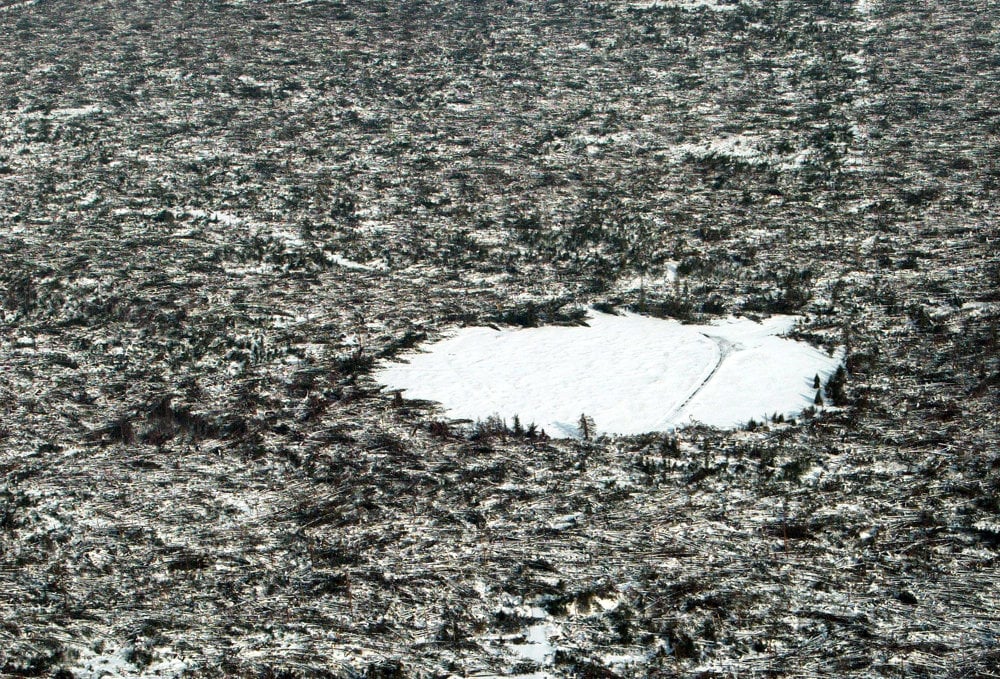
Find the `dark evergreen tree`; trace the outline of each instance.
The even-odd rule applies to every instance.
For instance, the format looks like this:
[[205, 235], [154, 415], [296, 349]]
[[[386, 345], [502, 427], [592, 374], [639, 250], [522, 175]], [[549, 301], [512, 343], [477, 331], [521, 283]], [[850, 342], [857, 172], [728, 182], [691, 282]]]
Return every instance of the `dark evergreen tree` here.
[[843, 406], [848, 404], [848, 400], [846, 392], [847, 371], [841, 364], [829, 379], [826, 385], [826, 391], [833, 405], [838, 406]]

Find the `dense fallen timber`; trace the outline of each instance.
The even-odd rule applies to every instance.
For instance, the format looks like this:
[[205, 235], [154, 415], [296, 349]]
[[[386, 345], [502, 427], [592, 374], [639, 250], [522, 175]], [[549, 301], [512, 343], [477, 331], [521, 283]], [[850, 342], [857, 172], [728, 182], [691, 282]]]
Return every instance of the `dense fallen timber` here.
[[[986, 2], [586, 2], [76, 2], [49, 0], [0, 6], [0, 675], [45, 677], [273, 677], [994, 676], [1000, 660], [997, 581], [1000, 511], [997, 190], [998, 5]], [[770, 411], [727, 429], [690, 421], [603, 436], [609, 420], [572, 408], [568, 431], [533, 430], [513, 412], [455, 414], [432, 397], [386, 388], [377, 371], [468, 328], [580, 329], [593, 309], [701, 327], [735, 316], [763, 326], [784, 314], [802, 318], [787, 336], [844, 367], [800, 376], [810, 401], [794, 414]], [[696, 378], [674, 404], [689, 412], [725, 373], [728, 386], [741, 378], [733, 352], [702, 390]], [[719, 348], [706, 338], [706, 376]]]

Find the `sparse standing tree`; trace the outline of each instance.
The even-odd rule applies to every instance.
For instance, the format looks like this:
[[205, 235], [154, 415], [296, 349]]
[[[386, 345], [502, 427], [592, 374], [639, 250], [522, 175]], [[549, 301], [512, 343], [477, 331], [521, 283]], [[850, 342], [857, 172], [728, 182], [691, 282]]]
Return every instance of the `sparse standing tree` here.
[[592, 439], [595, 428], [595, 424], [593, 419], [585, 414], [581, 414], [578, 423], [579, 432], [584, 441], [588, 441]]
[[638, 307], [640, 311], [645, 310], [646, 296], [645, 282], [651, 266], [654, 245], [655, 227], [647, 220], [630, 215], [621, 217], [623, 230], [622, 237], [625, 243], [624, 264], [639, 274], [640, 282]]

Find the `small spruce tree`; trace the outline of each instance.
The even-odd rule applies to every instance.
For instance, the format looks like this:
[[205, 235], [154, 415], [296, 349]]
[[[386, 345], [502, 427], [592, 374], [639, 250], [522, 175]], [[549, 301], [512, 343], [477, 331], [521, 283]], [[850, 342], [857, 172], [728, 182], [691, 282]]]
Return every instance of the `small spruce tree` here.
[[815, 397], [813, 403], [817, 406], [823, 406], [824, 402], [821, 390], [817, 389]]
[[593, 418], [590, 417], [585, 414], [581, 414], [578, 424], [580, 435], [585, 441], [591, 440], [594, 434], [595, 426]]
[[516, 413], [513, 417], [512, 432], [515, 437], [521, 437], [526, 433], [520, 421], [519, 417]]

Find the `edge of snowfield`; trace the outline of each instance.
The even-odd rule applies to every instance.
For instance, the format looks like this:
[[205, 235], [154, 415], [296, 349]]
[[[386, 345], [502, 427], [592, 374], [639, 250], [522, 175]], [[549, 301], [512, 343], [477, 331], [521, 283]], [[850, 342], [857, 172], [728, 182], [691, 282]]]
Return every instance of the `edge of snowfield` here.
[[578, 436], [577, 424], [582, 413], [594, 419], [598, 433], [628, 435], [667, 430], [695, 422], [727, 429], [775, 415], [794, 416], [813, 403], [815, 374], [825, 381], [844, 360], [843, 348], [831, 354], [785, 336], [796, 324], [800, 317], [780, 315], [760, 321], [734, 317], [703, 325], [687, 325], [628, 312], [618, 315], [591, 311], [585, 326], [551, 326], [531, 328], [466, 327], [448, 334], [445, 338], [378, 368], [374, 379], [388, 387], [404, 391], [408, 397], [439, 401], [450, 418], [480, 420], [495, 414], [509, 419], [516, 414], [524, 425], [532, 422], [551, 436]]

